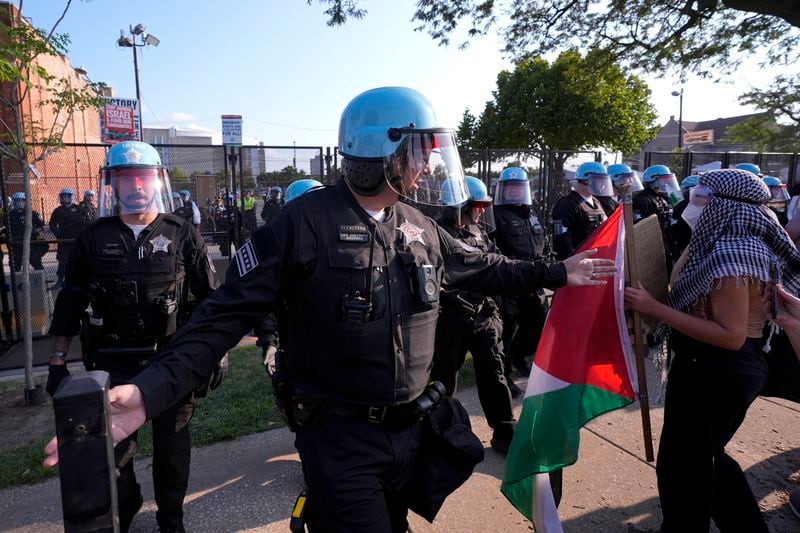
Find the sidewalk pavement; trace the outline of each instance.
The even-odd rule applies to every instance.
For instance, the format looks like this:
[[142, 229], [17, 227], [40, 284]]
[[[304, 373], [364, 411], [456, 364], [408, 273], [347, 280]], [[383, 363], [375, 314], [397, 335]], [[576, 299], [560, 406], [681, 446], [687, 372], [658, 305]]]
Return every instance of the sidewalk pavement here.
[[[241, 531], [268, 532], [288, 532], [288, 517], [296, 495], [303, 486], [299, 460], [293, 446], [293, 435], [285, 429], [277, 429], [194, 450], [190, 484], [185, 506], [187, 531], [198, 532]], [[580, 461], [564, 471], [564, 494], [559, 511], [566, 532], [596, 533], [658, 530], [660, 517], [654, 465], [644, 460], [638, 403], [595, 419], [581, 431]], [[800, 522], [787, 507], [788, 492], [800, 489], [800, 406], [780, 400], [759, 397], [750, 410], [744, 424], [727, 448], [745, 471], [772, 533], [800, 533]], [[474, 387], [458, 392], [471, 416], [473, 428], [486, 446], [486, 459], [464, 485], [450, 497], [432, 525], [412, 514], [410, 521], [413, 532], [531, 532], [532, 525], [509, 504], [498, 490], [506, 461], [489, 447], [491, 432], [484, 420]], [[0, 532], [61, 532], [61, 504], [58, 478], [38, 484], [0, 491]], [[156, 527], [149, 458], [137, 461], [137, 473], [147, 501], [132, 525], [131, 532], [155, 531]], [[650, 411], [656, 443], [661, 430], [663, 405], [653, 404]], [[656, 372], [648, 362], [650, 398], [659, 397]], [[514, 402], [518, 411], [522, 403], [518, 400]]]

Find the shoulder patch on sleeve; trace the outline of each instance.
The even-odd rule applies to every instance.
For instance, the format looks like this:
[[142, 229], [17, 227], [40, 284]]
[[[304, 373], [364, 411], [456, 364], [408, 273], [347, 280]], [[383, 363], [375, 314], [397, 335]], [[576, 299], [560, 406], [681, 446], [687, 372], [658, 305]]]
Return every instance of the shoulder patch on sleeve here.
[[235, 258], [240, 278], [244, 276], [248, 273], [256, 268], [259, 264], [259, 260], [253, 244], [251, 240], [248, 240], [245, 244], [236, 251]]

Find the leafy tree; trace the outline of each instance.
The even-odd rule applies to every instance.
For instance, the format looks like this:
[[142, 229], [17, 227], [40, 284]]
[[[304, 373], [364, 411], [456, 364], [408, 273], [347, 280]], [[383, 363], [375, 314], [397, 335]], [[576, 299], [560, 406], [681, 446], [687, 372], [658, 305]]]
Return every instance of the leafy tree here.
[[[586, 0], [417, 0], [412, 21], [420, 23], [416, 30], [426, 31], [442, 45], [447, 45], [462, 22], [467, 25], [467, 38], [488, 33], [501, 19], [511, 21], [496, 30], [506, 43], [505, 51], [517, 60], [530, 54], [539, 55], [577, 45], [593, 48], [608, 48], [615, 59], [646, 71], [694, 72], [702, 76], [721, 77], [722, 73], [734, 72], [737, 65], [756, 50], [764, 50], [766, 62], [773, 64], [791, 64], [798, 56], [800, 13], [796, 0], [684, 0], [673, 2], [654, 0], [609, 0], [605, 2]], [[366, 14], [357, 0], [318, 0], [331, 6], [325, 13], [331, 26], [344, 24], [348, 18], [363, 18]]]
[[750, 118], [727, 128], [725, 138], [720, 142], [735, 144], [743, 144], [745, 150], [761, 152], [800, 152], [800, 123], [786, 125], [776, 123], [772, 116], [766, 115]]
[[[182, 168], [178, 166], [174, 166], [169, 172], [170, 181], [174, 185], [182, 183], [187, 183], [190, 181], [189, 177], [186, 173]], [[174, 190], [177, 187], [173, 187]]]
[[628, 154], [638, 150], [642, 144], [653, 138], [657, 131], [655, 110], [649, 100], [650, 91], [644, 82], [634, 75], [626, 74], [621, 67], [613, 62], [606, 51], [594, 50], [583, 56], [575, 49], [561, 53], [552, 64], [539, 57], [527, 56], [516, 62], [514, 71], [499, 72], [492, 102], [488, 102], [481, 116], [475, 137], [484, 147], [499, 146], [541, 153], [544, 148], [554, 149], [558, 153], [549, 162], [551, 172], [562, 176], [564, 163], [573, 151], [603, 147]]
[[[105, 84], [90, 82], [76, 84], [68, 77], [60, 78], [50, 73], [39, 60], [46, 56], [66, 56], [69, 36], [56, 33], [57, 27], [65, 16], [72, 2], [68, 0], [59, 18], [49, 31], [34, 27], [22, 17], [22, 0], [18, 9], [11, 9], [12, 16], [9, 22], [0, 21], [0, 97], [0, 155], [15, 161], [21, 170], [26, 197], [31, 200], [30, 177], [36, 164], [57, 151], [62, 144], [63, 135], [74, 113], [102, 106], [101, 96]], [[21, 273], [23, 338], [25, 354], [25, 388], [33, 391], [31, 312], [30, 281], [28, 269], [24, 267]], [[22, 110], [32, 92], [45, 95], [37, 105], [47, 109], [48, 123], [24, 115]], [[22, 264], [27, 265], [30, 257], [31, 215], [31, 201], [27, 201], [25, 208], [25, 222]]]
[[457, 140], [457, 144], [459, 149], [461, 161], [465, 168], [470, 168], [480, 159], [475, 152], [478, 148], [475, 137], [478, 125], [478, 121], [476, 117], [471, 114], [469, 110], [465, 110], [456, 132]]
[[745, 105], [750, 105], [764, 110], [778, 120], [783, 120], [796, 126], [800, 126], [800, 75], [789, 76], [779, 75], [770, 85], [768, 89], [755, 89], [740, 96], [739, 101]]

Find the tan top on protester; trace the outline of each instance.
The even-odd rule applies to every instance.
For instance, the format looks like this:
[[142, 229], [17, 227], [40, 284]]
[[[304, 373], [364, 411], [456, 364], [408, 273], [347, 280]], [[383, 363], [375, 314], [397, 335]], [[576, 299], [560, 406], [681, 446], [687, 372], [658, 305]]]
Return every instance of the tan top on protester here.
[[[714, 288], [712, 291], [723, 287], [730, 283], [742, 284], [748, 287], [748, 305], [747, 328], [747, 337], [754, 338], [761, 338], [763, 330], [764, 324], [768, 318], [763, 308], [762, 297], [765, 287], [765, 283], [759, 280], [754, 280], [747, 276], [740, 276], [735, 278], [726, 278], [723, 280], [716, 280]], [[709, 320], [713, 319], [710, 298], [707, 296], [696, 301], [689, 306], [688, 313], [693, 316], [704, 319]]]

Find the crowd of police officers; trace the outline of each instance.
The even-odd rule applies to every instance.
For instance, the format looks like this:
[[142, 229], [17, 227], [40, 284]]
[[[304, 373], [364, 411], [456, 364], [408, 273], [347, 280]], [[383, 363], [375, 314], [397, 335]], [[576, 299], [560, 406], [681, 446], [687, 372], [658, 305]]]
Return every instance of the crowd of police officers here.
[[[217, 289], [214, 270], [198, 228], [199, 210], [187, 190], [171, 194], [166, 170], [152, 146], [127, 141], [110, 148], [101, 176], [99, 219], [81, 231], [72, 226], [74, 191], [62, 190], [57, 229], [70, 243], [59, 251], [59, 292], [50, 333], [55, 337], [47, 390], [53, 395], [68, 372], [63, 362], [72, 336], [80, 335], [86, 368], [109, 371], [117, 426], [131, 429], [116, 448], [121, 530], [126, 531], [143, 501], [133, 470], [137, 427], [147, 419], [154, 422], [154, 481], [160, 531], [183, 531], [183, 503], [189, 475], [189, 423], [197, 396], [224, 374], [219, 359], [251, 329], [259, 336], [266, 368], [294, 432], [309, 492], [307, 520], [312, 530], [405, 531], [409, 507], [417, 511], [419, 462], [432, 460], [420, 449], [429, 445], [424, 419], [446, 405], [453, 421], [461, 415], [456, 405], [439, 397], [455, 394], [458, 372], [469, 350], [473, 356], [479, 399], [493, 433], [491, 447], [505, 455], [515, 429], [510, 397], [521, 394], [511, 378], [512, 367], [526, 377], [549, 306], [543, 289], [571, 285], [599, 285], [614, 272], [611, 262], [573, 253], [617, 206], [615, 185], [633, 185], [635, 219], [657, 215], [670, 258], [689, 240], [672, 209], [680, 210], [681, 188], [668, 168], [660, 164], [645, 169], [643, 180], [625, 164], [583, 163], [569, 179], [573, 191], [558, 200], [552, 212], [552, 250], [546, 249], [545, 216], [531, 198], [531, 183], [524, 169], [509, 166], [500, 174], [492, 197], [479, 179], [463, 176], [452, 131], [439, 127], [428, 100], [414, 90], [394, 87], [370, 90], [356, 97], [342, 113], [339, 142], [343, 179], [331, 188], [309, 179], [291, 184], [283, 201], [281, 188], [271, 189], [260, 216], [266, 222], [232, 257], [225, 284]], [[423, 215], [414, 205], [438, 212], [436, 221]], [[440, 502], [457, 484], [429, 498]], [[422, 198], [436, 198], [436, 206], [417, 205]], [[551, 481], [560, 499], [560, 474]], [[50, 446], [48, 464], [56, 462]]]

